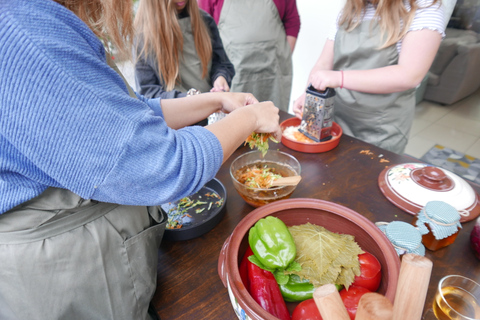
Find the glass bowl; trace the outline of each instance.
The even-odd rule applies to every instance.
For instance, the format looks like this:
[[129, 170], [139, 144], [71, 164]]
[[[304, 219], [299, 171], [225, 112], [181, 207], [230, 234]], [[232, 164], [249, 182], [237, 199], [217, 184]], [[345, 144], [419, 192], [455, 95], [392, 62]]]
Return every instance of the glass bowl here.
[[275, 173], [282, 175], [284, 177], [301, 175], [301, 167], [299, 161], [291, 155], [284, 152], [273, 150], [269, 150], [263, 157], [261, 151], [251, 151], [241, 155], [234, 160], [230, 167], [230, 173], [235, 189], [246, 202], [254, 207], [259, 207], [278, 200], [288, 199], [295, 190], [296, 186], [287, 186], [273, 187], [266, 189], [249, 187], [239, 181], [241, 170], [248, 166], [267, 166], [275, 169]]

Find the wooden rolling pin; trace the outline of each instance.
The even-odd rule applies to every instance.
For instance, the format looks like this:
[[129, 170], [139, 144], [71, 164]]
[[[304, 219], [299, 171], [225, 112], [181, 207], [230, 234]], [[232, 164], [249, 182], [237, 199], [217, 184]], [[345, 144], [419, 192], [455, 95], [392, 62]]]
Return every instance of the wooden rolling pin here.
[[315, 303], [323, 319], [324, 320], [351, 320], [341, 298], [339, 292], [334, 284], [327, 284], [317, 288], [314, 292], [313, 296]]
[[371, 292], [363, 295], [360, 300], [358, 306], [356, 315], [355, 320], [392, 320], [393, 314], [393, 306], [389, 299], [381, 294], [375, 292]]
[[422, 317], [423, 310], [433, 265], [432, 261], [425, 257], [411, 253], [403, 255], [401, 265], [399, 277], [393, 308], [393, 320], [403, 320], [407, 319], [412, 320], [420, 320]]

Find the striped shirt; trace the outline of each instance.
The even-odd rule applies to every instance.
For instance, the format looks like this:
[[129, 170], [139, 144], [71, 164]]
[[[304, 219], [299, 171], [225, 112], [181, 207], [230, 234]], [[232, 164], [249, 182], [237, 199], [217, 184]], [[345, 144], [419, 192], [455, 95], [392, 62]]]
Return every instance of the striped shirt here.
[[[439, 0], [435, 5], [431, 6], [433, 0], [417, 0], [416, 2], [418, 6], [415, 16], [407, 32], [413, 31], [417, 31], [425, 29], [433, 30], [439, 32], [444, 39], [445, 35], [445, 28], [446, 24], [445, 9]], [[366, 8], [365, 14], [362, 21], [374, 20], [375, 16], [375, 7], [369, 3]], [[327, 39], [334, 41], [338, 27], [338, 22], [341, 15], [341, 11], [334, 26]], [[397, 42], [397, 50], [400, 54], [402, 44], [402, 39]], [[405, 7], [410, 11], [410, 4], [405, 0]]]

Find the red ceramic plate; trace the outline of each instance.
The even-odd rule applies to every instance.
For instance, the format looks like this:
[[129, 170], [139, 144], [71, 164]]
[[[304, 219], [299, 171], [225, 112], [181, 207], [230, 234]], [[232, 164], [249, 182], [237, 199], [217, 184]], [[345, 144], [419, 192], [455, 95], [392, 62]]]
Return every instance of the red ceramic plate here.
[[[286, 137], [282, 135], [281, 143], [287, 147], [293, 150], [302, 152], [307, 153], [317, 153], [326, 152], [331, 150], [335, 148], [339, 143], [343, 132], [341, 128], [337, 123], [333, 122], [332, 127], [332, 138], [328, 141], [316, 143], [304, 143], [293, 140]], [[280, 124], [282, 131], [286, 128], [292, 126], [299, 126], [301, 122], [299, 118], [294, 117], [284, 121]]]

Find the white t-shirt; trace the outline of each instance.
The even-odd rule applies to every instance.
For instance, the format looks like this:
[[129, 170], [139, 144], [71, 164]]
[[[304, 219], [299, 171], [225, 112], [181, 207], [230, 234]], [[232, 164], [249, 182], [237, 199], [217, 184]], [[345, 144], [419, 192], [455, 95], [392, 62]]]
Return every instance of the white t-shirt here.
[[[418, 6], [414, 19], [409, 27], [408, 32], [412, 31], [416, 31], [424, 29], [430, 29], [439, 32], [442, 36], [442, 38], [445, 37], [445, 28], [446, 24], [445, 9], [443, 5], [439, 2], [432, 6], [430, 6], [433, 0], [417, 0], [416, 2]], [[363, 21], [368, 21], [374, 19], [375, 13], [375, 7], [369, 3], [366, 8], [365, 17], [364, 15]], [[338, 27], [338, 20], [341, 15], [341, 11], [334, 26], [327, 38], [330, 40], [334, 41]], [[402, 43], [401, 39], [397, 44], [397, 51], [400, 53]], [[410, 6], [408, 2], [405, 2], [406, 9], [410, 11]]]

